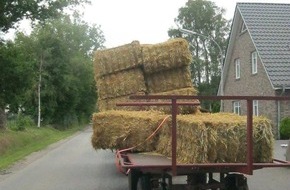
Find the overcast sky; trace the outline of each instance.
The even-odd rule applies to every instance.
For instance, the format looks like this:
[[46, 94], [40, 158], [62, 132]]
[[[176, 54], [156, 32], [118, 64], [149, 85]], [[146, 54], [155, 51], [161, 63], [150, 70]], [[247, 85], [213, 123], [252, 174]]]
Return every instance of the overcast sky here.
[[[93, 4], [85, 8], [85, 20], [100, 25], [102, 30], [104, 33], [106, 40], [105, 46], [109, 48], [132, 42], [134, 40], [138, 40], [141, 44], [152, 43], [157, 43], [165, 41], [168, 39], [167, 31], [171, 27], [175, 27], [174, 20], [178, 15], [178, 9], [183, 6], [184, 6], [187, 0], [92, 0]], [[237, 2], [257, 2], [280, 3], [290, 3], [290, 0], [212, 0], [218, 6], [226, 9], [226, 18], [231, 19], [233, 18], [235, 7]]]

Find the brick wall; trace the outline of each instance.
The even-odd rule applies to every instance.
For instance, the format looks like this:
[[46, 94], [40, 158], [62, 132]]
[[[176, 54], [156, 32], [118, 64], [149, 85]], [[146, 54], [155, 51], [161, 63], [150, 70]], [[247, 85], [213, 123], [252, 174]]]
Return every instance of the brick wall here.
[[[234, 39], [234, 45], [232, 51], [233, 52], [230, 56], [230, 61], [227, 73], [224, 84], [224, 95], [243, 95], [248, 96], [252, 95], [257, 96], [275, 96], [275, 91], [272, 86], [266, 72], [258, 53], [258, 58], [257, 73], [252, 75], [251, 68], [251, 52], [255, 51], [255, 47], [248, 32], [246, 31], [242, 33], [238, 32]], [[277, 115], [277, 105], [276, 101], [259, 101], [258, 103], [260, 116], [264, 115], [265, 116], [272, 120], [273, 126], [273, 131], [276, 137], [278, 132], [277, 123], [278, 120]], [[235, 60], [240, 58], [240, 79], [236, 79], [235, 74]], [[233, 101], [224, 101], [224, 111], [229, 112], [233, 112]], [[240, 101], [241, 105], [241, 114], [244, 115], [246, 114], [246, 101]], [[241, 19], [239, 26], [243, 25]]]

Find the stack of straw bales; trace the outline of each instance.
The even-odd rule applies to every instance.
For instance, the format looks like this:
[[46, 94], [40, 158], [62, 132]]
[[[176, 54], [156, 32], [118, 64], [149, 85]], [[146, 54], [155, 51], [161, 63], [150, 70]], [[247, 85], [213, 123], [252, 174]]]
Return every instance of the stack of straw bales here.
[[[189, 66], [191, 59], [191, 54], [188, 48], [188, 43], [183, 39], [174, 39], [163, 43], [152, 45], [142, 45], [137, 41], [118, 47], [104, 50], [96, 52], [94, 62], [95, 78], [99, 95], [98, 104], [100, 112], [93, 115], [93, 129], [92, 144], [95, 149], [124, 149], [138, 145], [133, 151], [157, 152], [169, 157], [171, 156], [171, 120], [167, 121], [157, 135], [148, 141], [144, 141], [157, 127], [161, 121], [171, 113], [170, 107], [163, 106], [153, 107], [116, 107], [116, 103], [129, 101], [129, 95], [140, 94], [145, 95], [149, 94], [156, 95], [197, 95], [196, 89], [192, 86]], [[179, 114], [177, 120], [177, 159], [179, 163], [205, 163], [228, 162], [246, 162], [246, 117], [233, 114], [206, 114], [198, 112], [196, 107], [192, 106], [183, 107], [179, 106]], [[273, 151], [273, 135], [271, 131], [271, 124], [266, 118], [260, 117], [255, 117], [254, 122], [254, 162], [268, 162], [272, 161]], [[198, 104], [198, 99], [194, 101]]]
[[[246, 116], [242, 116], [226, 113], [208, 114], [185, 115], [178, 115], [177, 120], [177, 159], [178, 163], [233, 163], [246, 162]], [[104, 112], [93, 114], [93, 122], [94, 134], [92, 140], [93, 147], [97, 149], [101, 148], [106, 149], [123, 149], [142, 144], [134, 149], [134, 151], [156, 152], [166, 156], [171, 157], [171, 119], [166, 121], [158, 134], [148, 141], [144, 141], [157, 127], [167, 115], [161, 112], [151, 111], [108, 111]], [[254, 162], [271, 162], [273, 155], [273, 145], [274, 141], [270, 121], [263, 117], [254, 117], [253, 125], [254, 131]]]
[[140, 66], [139, 59], [141, 55], [141, 47], [138, 41], [133, 41], [132, 43], [121, 46], [114, 48], [98, 51], [95, 54], [94, 62], [95, 78], [97, 86], [98, 92], [98, 106], [100, 111], [104, 111], [114, 109], [116, 108], [116, 103], [118, 102], [127, 100], [129, 96], [134, 94], [137, 92], [145, 92], [146, 90], [145, 82], [143, 72]]
[[[154, 109], [166, 110], [167, 109], [156, 107], [144, 107], [140, 108], [128, 107], [117, 107], [115, 103], [129, 101], [129, 96], [136, 94], [156, 94], [160, 95], [167, 94], [172, 94], [172, 90], [175, 95], [197, 95], [197, 91], [192, 85], [189, 66], [191, 61], [191, 54], [189, 50], [187, 41], [183, 39], [171, 39], [166, 42], [152, 45], [142, 45], [137, 41], [121, 46], [96, 52], [94, 62], [95, 78], [97, 86], [99, 98], [98, 99], [98, 107], [100, 111], [114, 110], [119, 109], [125, 110]], [[197, 109], [193, 106], [187, 106], [185, 113], [193, 112]], [[183, 113], [183, 108], [179, 110]]]

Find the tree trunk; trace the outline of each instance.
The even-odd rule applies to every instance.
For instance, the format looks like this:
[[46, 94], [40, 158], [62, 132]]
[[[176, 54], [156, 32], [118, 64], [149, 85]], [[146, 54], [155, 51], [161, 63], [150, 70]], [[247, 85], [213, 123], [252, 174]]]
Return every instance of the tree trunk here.
[[5, 110], [1, 108], [0, 109], [0, 130], [7, 128], [6, 127], [6, 117]]
[[40, 128], [41, 122], [41, 89], [42, 73], [43, 57], [43, 53], [40, 60], [39, 73], [38, 89], [38, 118], [37, 127]]

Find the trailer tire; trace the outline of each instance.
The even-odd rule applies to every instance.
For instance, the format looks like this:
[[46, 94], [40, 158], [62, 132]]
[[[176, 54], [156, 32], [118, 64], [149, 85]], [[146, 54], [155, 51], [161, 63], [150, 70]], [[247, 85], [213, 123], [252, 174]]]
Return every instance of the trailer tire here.
[[138, 180], [137, 189], [138, 190], [151, 190], [151, 182], [150, 178], [151, 179], [149, 174], [144, 174], [140, 176]]
[[128, 176], [128, 178], [129, 190], [138, 190], [138, 183], [139, 179], [142, 174], [140, 171], [132, 169], [129, 173]]
[[247, 178], [244, 175], [240, 174], [228, 174], [225, 179], [225, 190], [249, 190], [247, 182]]

